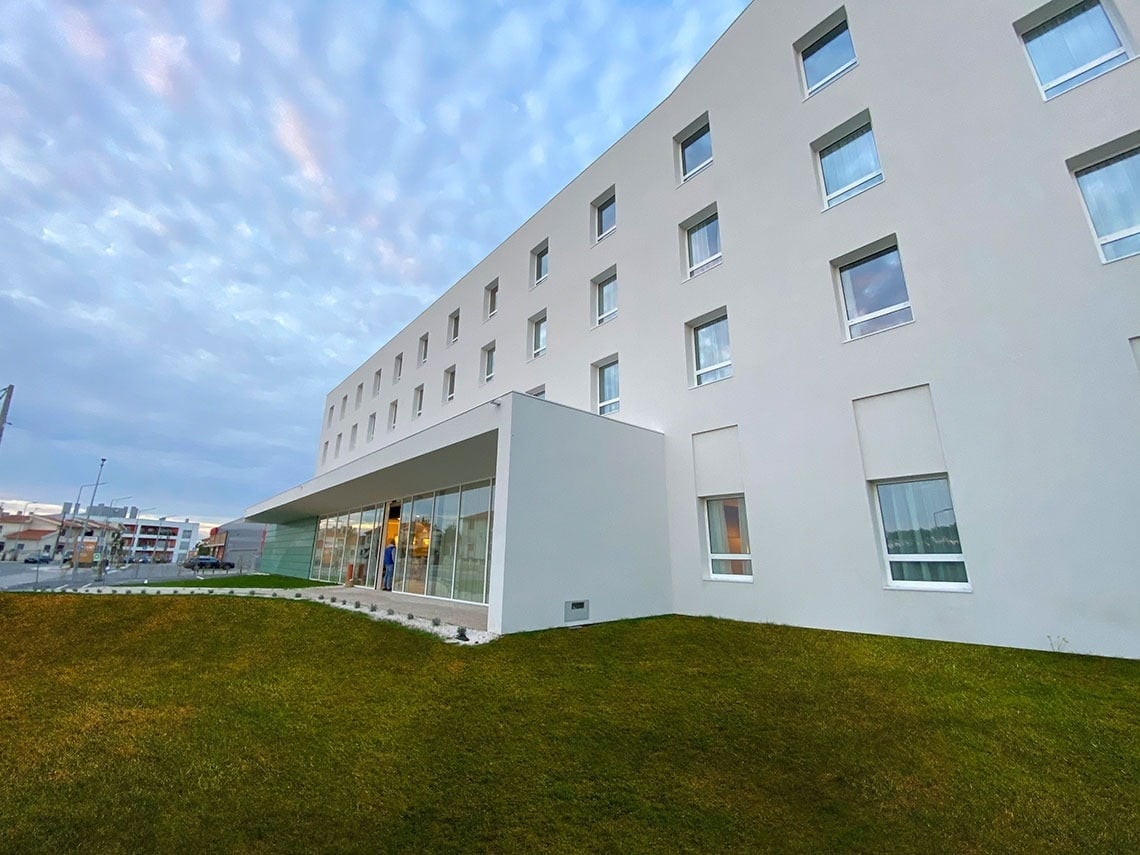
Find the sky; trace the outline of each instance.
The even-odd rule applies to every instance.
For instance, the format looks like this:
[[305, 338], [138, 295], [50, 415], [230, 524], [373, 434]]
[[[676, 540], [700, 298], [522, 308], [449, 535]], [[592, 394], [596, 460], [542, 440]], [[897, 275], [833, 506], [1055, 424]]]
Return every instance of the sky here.
[[0, 450], [0, 500], [7, 512], [71, 502], [107, 458], [96, 500], [214, 524], [241, 516], [246, 507], [312, 477], [325, 394], [493, 249], [667, 95], [747, 4], [745, 0], [409, 0], [154, 0], [143, 2], [0, 1], [0, 386], [16, 386]]

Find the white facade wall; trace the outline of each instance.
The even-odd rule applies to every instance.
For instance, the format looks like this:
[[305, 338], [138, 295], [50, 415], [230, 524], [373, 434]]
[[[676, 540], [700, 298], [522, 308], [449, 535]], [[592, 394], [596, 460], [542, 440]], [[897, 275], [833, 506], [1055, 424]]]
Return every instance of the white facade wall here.
[[[663, 433], [671, 594], [665, 610], [839, 629], [1140, 657], [1140, 256], [1102, 264], [1070, 160], [1140, 129], [1140, 62], [1133, 61], [1046, 102], [1013, 24], [1041, 7], [1041, 0], [952, 0], [936, 4], [849, 0], [844, 6], [859, 63], [831, 84], [806, 99], [794, 43], [837, 10], [834, 0], [753, 3], [672, 95], [327, 397], [317, 452], [317, 476], [498, 396], [543, 386], [550, 400], [590, 411], [596, 407], [593, 364], [616, 353], [620, 359], [621, 409], [613, 418]], [[888, 590], [870, 480], [947, 472], [972, 592]], [[896, 238], [915, 322], [847, 342], [835, 261], [890, 235]], [[884, 183], [825, 211], [813, 141], [868, 110], [884, 176]], [[754, 572], [751, 583], [710, 581], [699, 495], [718, 484], [746, 496]], [[686, 323], [724, 306], [728, 310], [734, 377], [694, 389]], [[724, 263], [687, 280], [681, 223], [716, 204]], [[679, 181], [676, 136], [707, 112], [714, 162], [687, 181]], [[600, 327], [592, 325], [592, 279], [617, 266], [618, 318]], [[592, 203], [613, 187], [618, 227], [601, 241], [594, 241]], [[1115, 0], [1110, 7], [1128, 49], [1140, 33], [1140, 0]], [[698, 472], [693, 435], [734, 426], [734, 442], [717, 442]], [[544, 310], [548, 320], [547, 353], [530, 359], [527, 321]], [[550, 275], [533, 287], [532, 249], [549, 245]], [[496, 342], [495, 378], [481, 383], [481, 348]], [[485, 285], [498, 280], [498, 314], [484, 319]], [[456, 366], [455, 399], [443, 401], [444, 370]], [[460, 310], [460, 338], [448, 343], [449, 314]], [[423, 384], [423, 414], [412, 418], [413, 390]], [[430, 335], [427, 361], [417, 364], [418, 340]], [[392, 401], [399, 402], [396, 427], [386, 427]], [[392, 364], [403, 353], [403, 375], [394, 383]], [[371, 413], [376, 413], [376, 437], [366, 438]]]

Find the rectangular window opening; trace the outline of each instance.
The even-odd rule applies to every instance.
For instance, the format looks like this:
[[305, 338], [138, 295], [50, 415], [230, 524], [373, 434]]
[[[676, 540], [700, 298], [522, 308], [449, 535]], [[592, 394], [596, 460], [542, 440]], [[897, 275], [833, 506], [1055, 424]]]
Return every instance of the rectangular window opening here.
[[839, 268], [839, 274], [848, 339], [854, 339], [912, 322], [913, 315], [897, 245], [886, 248]]
[[731, 377], [733, 373], [729, 337], [728, 318], [725, 314], [711, 320], [691, 326], [693, 339], [692, 343], [694, 358], [694, 381], [697, 386], [703, 385]]
[[801, 50], [801, 63], [807, 96], [811, 95], [841, 76], [857, 64], [857, 60], [845, 12], [841, 10], [835, 15], [829, 17], [823, 26], [829, 26], [829, 29]]
[[1096, 237], [1102, 260], [1107, 263], [1140, 254], [1140, 148], [1136, 148], [1076, 173], [1076, 178]]
[[703, 499], [708, 534], [709, 570], [710, 578], [751, 579], [753, 572], [744, 495], [721, 496]]
[[895, 481], [879, 481], [872, 484], [879, 517], [881, 541], [887, 565], [887, 587], [951, 590], [971, 590], [969, 582], [947, 476], [939, 475], [932, 477]]
[[1027, 52], [1043, 97], [1048, 100], [1127, 62], [1130, 57], [1105, 4], [1096, 0], [1088, 0], [1072, 4], [1048, 20], [1027, 29], [1025, 23], [1039, 16], [1040, 11], [1015, 24]]

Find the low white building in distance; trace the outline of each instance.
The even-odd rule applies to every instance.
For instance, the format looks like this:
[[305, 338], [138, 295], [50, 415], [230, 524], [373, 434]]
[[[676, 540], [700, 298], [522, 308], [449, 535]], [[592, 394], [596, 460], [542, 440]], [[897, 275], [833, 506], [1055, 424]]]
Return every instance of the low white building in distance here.
[[485, 604], [488, 629], [509, 632], [670, 612], [956, 641], [1140, 657], [1140, 61], [1140, 0], [958, 0], [948, 3], [801, 0], [751, 4], [670, 96], [410, 324], [332, 389], [322, 407], [313, 479], [249, 509], [249, 518], [272, 523], [262, 569], [385, 588], [383, 547], [395, 540], [394, 591]]

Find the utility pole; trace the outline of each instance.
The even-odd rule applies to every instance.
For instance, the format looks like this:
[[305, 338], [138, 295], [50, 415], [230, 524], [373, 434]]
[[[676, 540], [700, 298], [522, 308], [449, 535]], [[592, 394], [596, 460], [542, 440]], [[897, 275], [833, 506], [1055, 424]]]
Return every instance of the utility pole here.
[[10, 384], [0, 392], [0, 441], [2, 441], [5, 426], [7, 423], [7, 418], [14, 389], [14, 385]]

